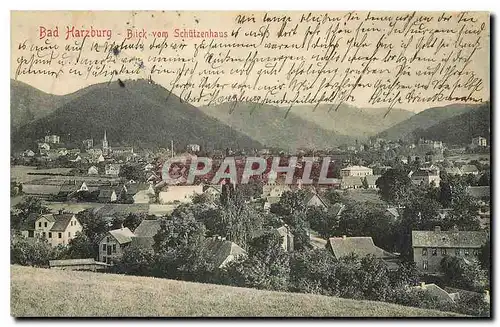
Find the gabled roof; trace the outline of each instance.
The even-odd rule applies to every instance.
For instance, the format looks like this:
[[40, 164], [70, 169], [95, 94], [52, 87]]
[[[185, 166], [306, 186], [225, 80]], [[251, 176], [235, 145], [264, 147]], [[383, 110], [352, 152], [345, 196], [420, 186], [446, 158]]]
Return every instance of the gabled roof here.
[[337, 258], [348, 256], [353, 253], [360, 257], [364, 257], [368, 255], [372, 255], [378, 258], [385, 259], [394, 259], [399, 257], [376, 246], [373, 241], [372, 237], [334, 237], [329, 239], [329, 245], [335, 256]]
[[127, 215], [131, 213], [137, 213], [148, 212], [149, 208], [149, 204], [106, 204], [105, 206], [99, 207], [94, 210], [94, 213], [101, 217], [112, 216], [116, 214], [122, 214]]
[[390, 207], [386, 209], [390, 214], [396, 218], [399, 218], [399, 213], [397, 208], [395, 207]]
[[37, 219], [35, 220], [38, 220], [42, 218], [44, 218], [50, 222], [54, 222], [56, 221], [53, 215], [54, 214], [41, 214], [43, 215], [38, 215]]
[[434, 247], [457, 248], [480, 248], [487, 240], [488, 235], [486, 231], [412, 231], [412, 247]]
[[148, 220], [144, 219], [135, 230], [134, 233], [136, 237], [153, 237], [157, 234], [161, 227], [159, 219], [153, 220]]
[[423, 177], [436, 176], [436, 173], [432, 172], [434, 171], [424, 169], [420, 169], [416, 171], [411, 175], [411, 178], [418, 177]]
[[70, 213], [64, 213], [60, 214], [54, 214], [53, 216], [55, 220], [55, 222], [51, 229], [51, 231], [65, 231], [70, 221], [74, 216], [74, 214]]
[[38, 219], [40, 215], [36, 213], [31, 213], [27, 216], [29, 217], [21, 224], [20, 229], [23, 230], [34, 230], [35, 228], [35, 223]]
[[129, 228], [125, 227], [125, 228], [118, 229], [109, 231], [109, 235], [110, 234], [117, 240], [119, 244], [123, 244], [131, 242], [132, 239], [135, 235], [131, 232]]
[[305, 203], [308, 204], [313, 198], [317, 198], [323, 205], [323, 206], [327, 208], [328, 207], [328, 203], [320, 196], [316, 193], [312, 192], [313, 193], [309, 193], [309, 194], [306, 198], [306, 199]]
[[127, 195], [134, 195], [140, 191], [147, 190], [151, 187], [152, 187], [152, 184], [148, 183], [129, 183], [125, 185]]
[[204, 246], [208, 253], [214, 261], [215, 265], [219, 268], [223, 267], [227, 260], [229, 256], [234, 256], [234, 257], [246, 254], [246, 252], [239, 246], [233, 242], [225, 240], [220, 240], [211, 238], [204, 241]]

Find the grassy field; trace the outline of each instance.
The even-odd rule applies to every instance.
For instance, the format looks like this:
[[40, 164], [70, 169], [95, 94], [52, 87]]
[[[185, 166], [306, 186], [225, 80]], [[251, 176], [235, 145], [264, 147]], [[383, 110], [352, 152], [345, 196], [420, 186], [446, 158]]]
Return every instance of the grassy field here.
[[208, 284], [193, 283], [162, 279], [82, 272], [75, 272], [16, 266], [11, 266], [11, 314], [16, 317], [90, 317], [110, 317], [125, 316], [136, 317], [201, 316], [224, 317], [279, 316], [380, 317], [432, 317], [457, 316], [451, 313], [399, 306], [380, 302], [360, 301], [313, 295], [263, 291]]
[[[40, 169], [35, 168], [37, 167], [24, 166], [18, 165], [20, 166], [12, 166], [10, 171], [11, 175], [11, 179], [12, 179], [18, 182], [25, 183], [47, 177], [51, 174], [68, 174], [73, 168], [62, 168]], [[28, 173], [35, 173], [38, 175], [31, 175]], [[44, 174], [49, 174], [49, 175], [42, 175]]]

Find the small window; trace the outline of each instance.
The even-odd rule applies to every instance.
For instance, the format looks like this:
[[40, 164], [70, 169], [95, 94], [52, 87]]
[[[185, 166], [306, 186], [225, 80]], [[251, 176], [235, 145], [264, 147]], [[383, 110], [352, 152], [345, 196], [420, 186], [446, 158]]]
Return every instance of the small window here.
[[47, 222], [44, 222], [44, 227], [46, 228], [48, 224]]
[[455, 254], [456, 256], [460, 256], [460, 249], [456, 249], [455, 252]]
[[46, 232], [42, 232], [42, 237], [45, 238], [46, 236]]
[[423, 270], [428, 270], [428, 261], [424, 260], [423, 263]]
[[106, 244], [103, 244], [102, 247], [102, 251], [106, 251]]
[[470, 252], [469, 254], [469, 249], [464, 249], [464, 254], [465, 256], [469, 256]]
[[38, 227], [42, 227], [42, 223], [40, 221], [38, 224]]
[[110, 241], [110, 237], [107, 237], [106, 240], [107, 243], [111, 242]]
[[107, 257], [105, 256], [103, 256], [102, 262], [106, 262], [107, 261]]
[[109, 264], [110, 264], [110, 257], [107, 257], [106, 259], [106, 263]]
[[477, 249], [474, 249], [473, 251], [473, 255], [477, 256], [479, 253]]
[[446, 250], [447, 249], [443, 248], [441, 250], [441, 255], [443, 255], [443, 256], [447, 254]]
[[28, 237], [34, 237], [34, 231], [33, 230], [29, 230], [28, 233]]
[[68, 232], [68, 237], [71, 237], [71, 232]]
[[437, 256], [437, 248], [433, 248], [431, 254], [432, 252], [432, 256]]
[[58, 234], [58, 238], [62, 238], [62, 233], [59, 232]]
[[50, 231], [48, 234], [49, 239], [50, 238], [52, 238], [52, 234]]
[[422, 248], [422, 256], [427, 256], [427, 248]]
[[116, 253], [116, 244], [113, 244], [112, 247], [112, 252], [115, 253]]

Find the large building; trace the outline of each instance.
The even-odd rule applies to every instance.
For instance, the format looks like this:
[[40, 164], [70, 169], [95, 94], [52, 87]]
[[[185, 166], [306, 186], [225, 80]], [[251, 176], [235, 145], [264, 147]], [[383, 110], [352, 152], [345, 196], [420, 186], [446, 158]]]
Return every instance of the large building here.
[[433, 231], [412, 231], [412, 244], [414, 259], [417, 269], [425, 272], [434, 273], [439, 273], [441, 261], [445, 255], [458, 257], [466, 259], [472, 259], [477, 258], [480, 248], [486, 243], [488, 236], [487, 232], [483, 231], [461, 231], [455, 230], [443, 231], [437, 225]]
[[479, 136], [473, 138], [471, 144], [471, 148], [484, 147], [488, 146], [487, 145], [487, 139], [483, 137]]
[[424, 185], [428, 186], [430, 185], [434, 185], [434, 187], [439, 187], [440, 185], [441, 178], [438, 170], [437, 170], [420, 169], [413, 173], [412, 173], [410, 177], [413, 184], [418, 185]]
[[132, 240], [135, 236], [127, 227], [109, 231], [101, 240], [99, 244], [99, 261], [107, 263], [112, 264], [121, 257], [124, 249], [130, 244]]
[[373, 241], [372, 237], [368, 237], [364, 236], [360, 237], [351, 237], [343, 236], [341, 237], [333, 237], [328, 239], [326, 248], [330, 250], [336, 259], [338, 259], [354, 254], [360, 257], [364, 257], [370, 255], [383, 260], [389, 270], [397, 270], [400, 262], [399, 255], [391, 253], [383, 249], [376, 246]]
[[31, 215], [30, 220], [30, 225], [23, 228], [22, 235], [31, 238], [41, 238], [46, 239], [51, 246], [66, 245], [76, 236], [77, 232], [82, 232], [82, 226], [74, 214], [70, 213], [62, 213], [54, 214]]
[[341, 169], [341, 176], [344, 177], [351, 176], [360, 177], [364, 177], [369, 175], [373, 175], [373, 169], [367, 167], [361, 166], [350, 166], [343, 169]]
[[49, 143], [55, 144], [59, 144], [60, 142], [60, 137], [57, 135], [46, 135], [44, 138], [44, 142]]

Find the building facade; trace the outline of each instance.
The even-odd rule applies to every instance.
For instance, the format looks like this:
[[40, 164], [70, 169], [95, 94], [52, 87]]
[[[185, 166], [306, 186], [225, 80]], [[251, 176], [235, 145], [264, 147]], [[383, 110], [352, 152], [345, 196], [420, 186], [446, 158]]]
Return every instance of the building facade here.
[[352, 166], [341, 169], [341, 176], [344, 177], [350, 176], [359, 177], [364, 177], [369, 175], [373, 175], [373, 169], [367, 167], [361, 166]]
[[412, 244], [414, 259], [417, 269], [430, 273], [440, 273], [440, 263], [444, 256], [453, 256], [471, 260], [478, 258], [479, 251], [482, 245], [486, 243], [487, 239], [487, 232], [483, 231], [460, 231], [456, 230], [444, 231], [437, 225], [433, 231], [412, 231]]

